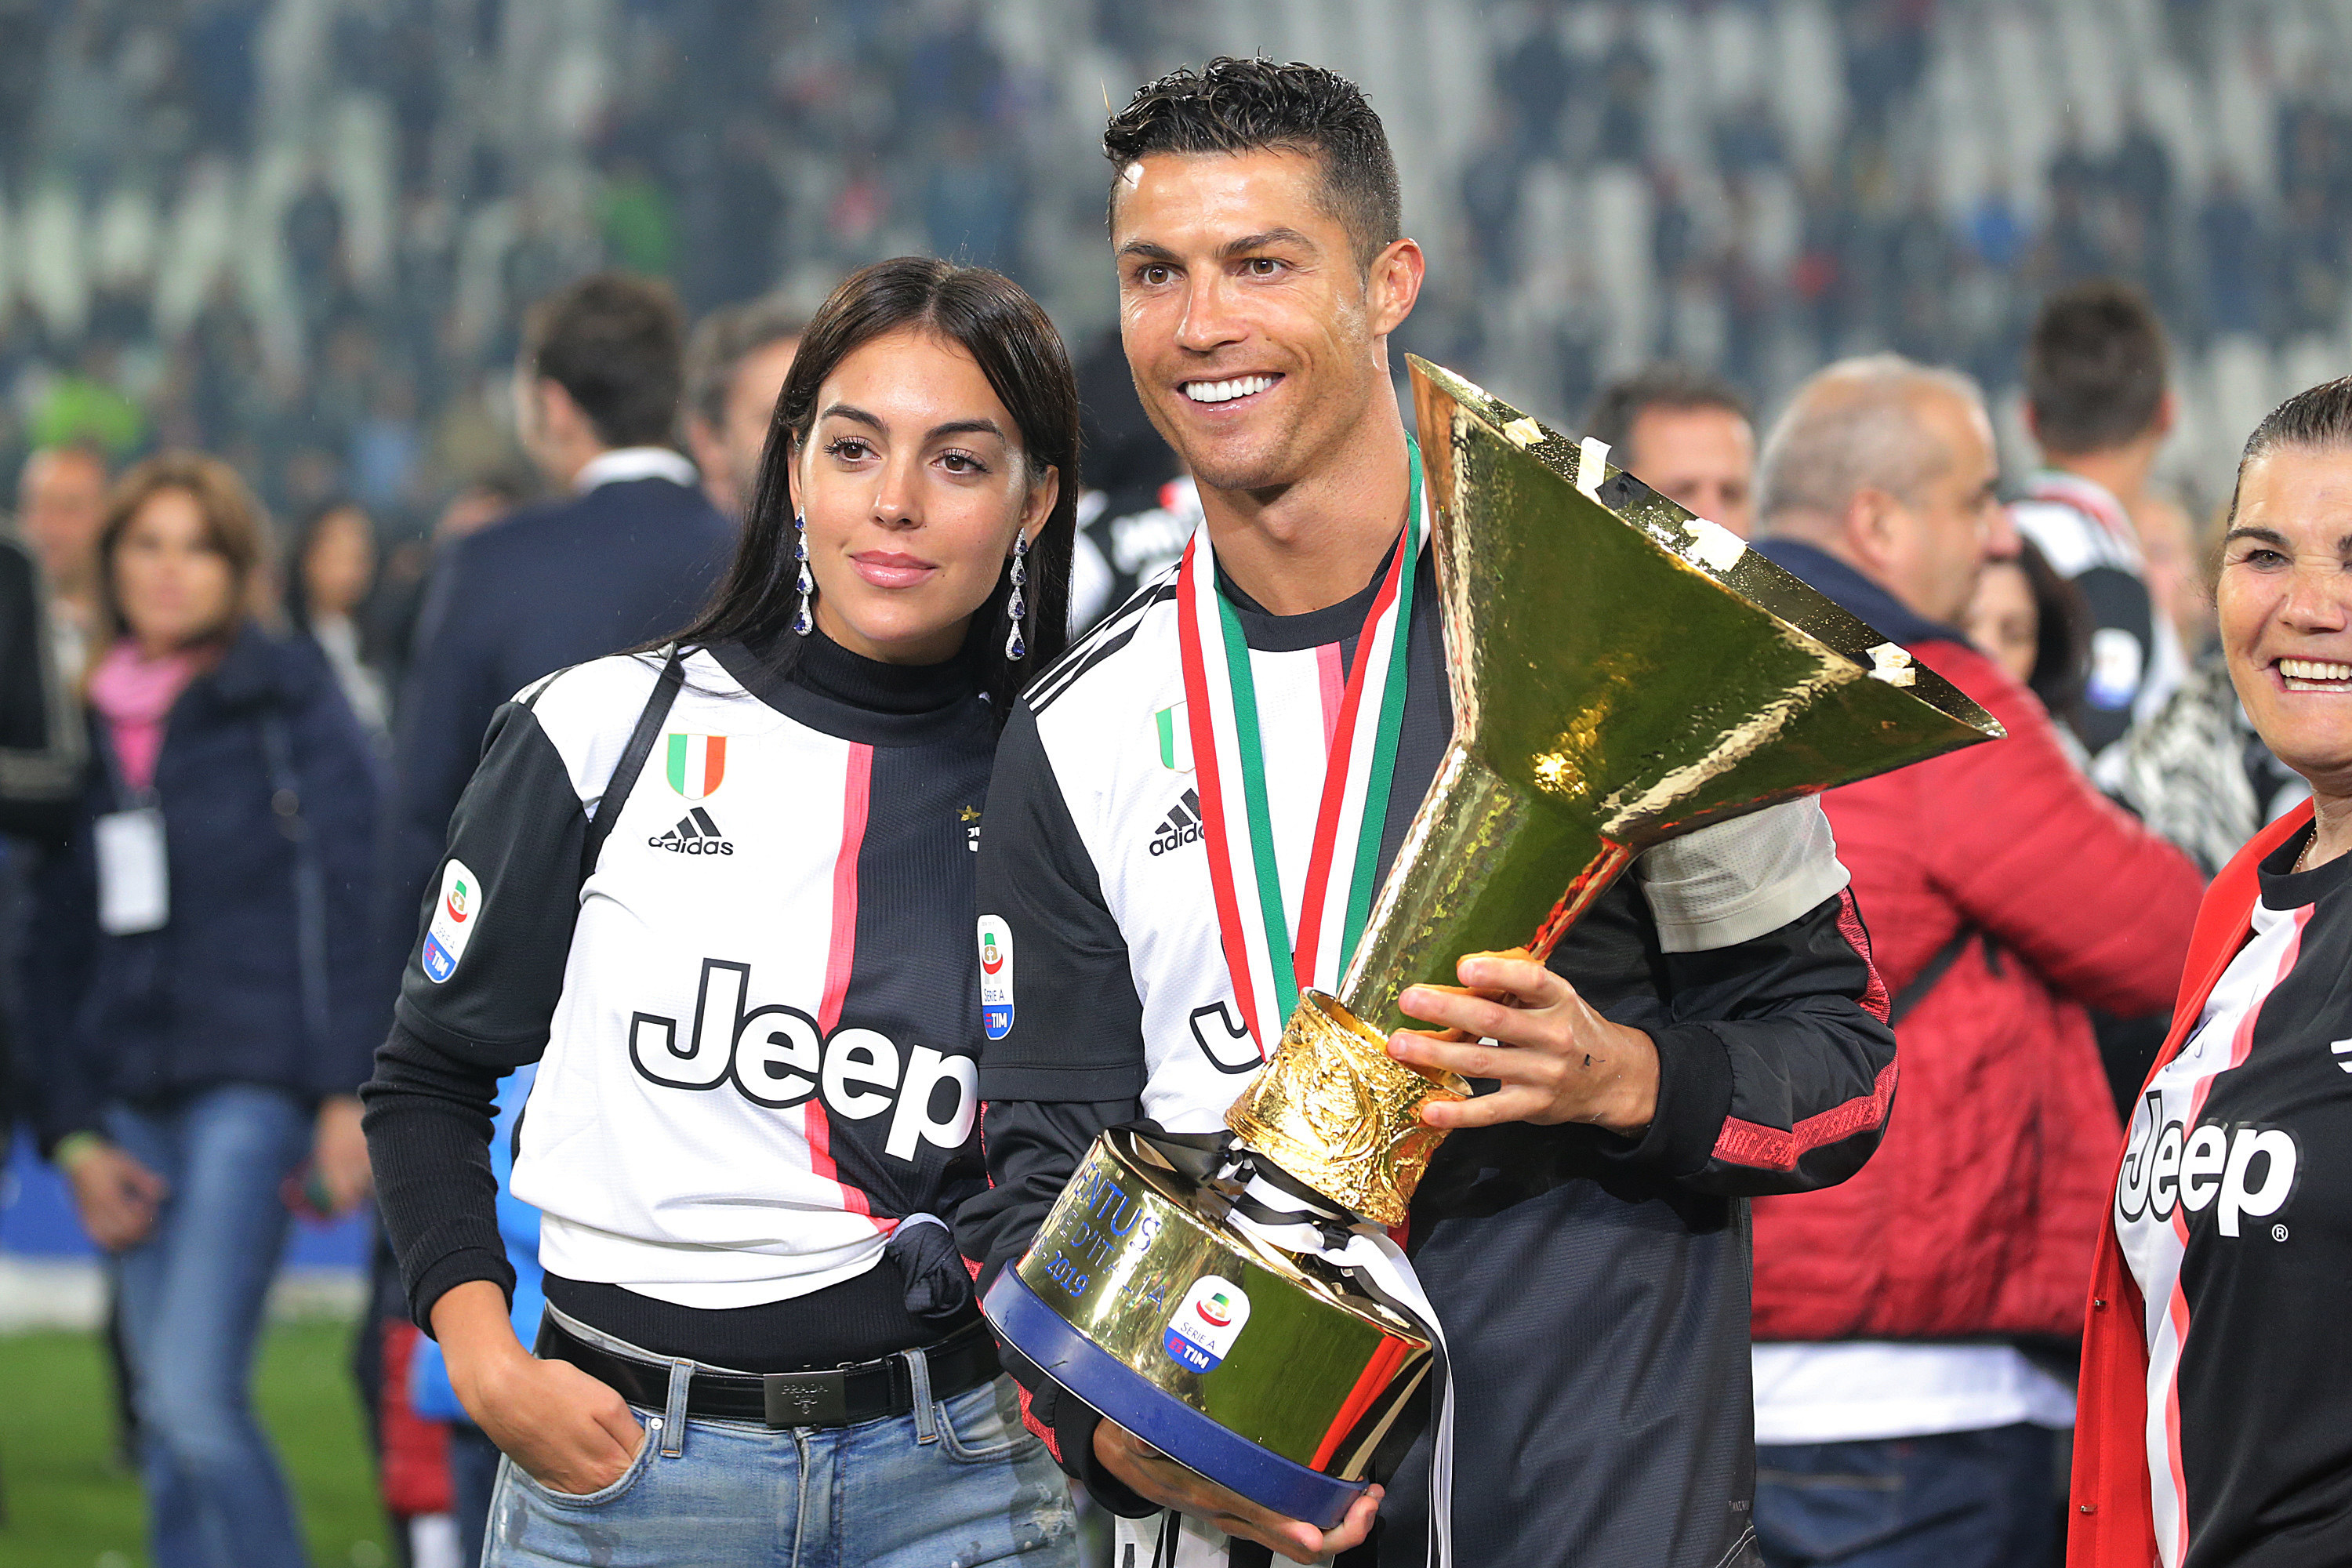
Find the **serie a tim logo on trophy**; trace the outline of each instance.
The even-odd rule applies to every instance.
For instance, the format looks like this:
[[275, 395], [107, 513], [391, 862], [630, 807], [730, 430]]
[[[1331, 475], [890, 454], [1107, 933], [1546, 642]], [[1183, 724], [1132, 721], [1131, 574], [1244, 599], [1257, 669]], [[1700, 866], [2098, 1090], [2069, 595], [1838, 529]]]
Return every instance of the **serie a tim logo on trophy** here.
[[[1731, 536], [1608, 466], [1603, 447], [1562, 437], [1442, 368], [1411, 361], [1454, 714], [1451, 746], [1380, 891], [1338, 995], [1304, 992], [1274, 1054], [1225, 1118], [1241, 1152], [1354, 1220], [1398, 1226], [1443, 1134], [1418, 1120], [1424, 1102], [1470, 1092], [1389, 1058], [1398, 994], [1415, 983], [1450, 984], [1461, 953], [1523, 946], [1541, 957], [1634, 856], [1679, 833], [2000, 735], [1991, 716], [1874, 631]], [[1142, 1134], [1118, 1129], [1097, 1139], [1024, 1259], [998, 1278], [983, 1305], [1002, 1338], [1104, 1415], [1203, 1475], [1278, 1512], [1328, 1528], [1401, 1452], [1408, 1407], [1432, 1371], [1432, 1343], [1412, 1317], [1318, 1253], [1276, 1246], [1248, 1223], [1249, 1198], [1235, 1182]]]

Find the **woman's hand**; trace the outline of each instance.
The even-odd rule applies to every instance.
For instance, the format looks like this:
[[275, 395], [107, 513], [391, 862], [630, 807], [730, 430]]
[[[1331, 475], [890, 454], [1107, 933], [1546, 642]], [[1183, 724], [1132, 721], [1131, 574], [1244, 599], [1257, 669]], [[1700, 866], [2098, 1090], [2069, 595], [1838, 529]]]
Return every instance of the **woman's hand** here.
[[435, 1302], [430, 1316], [459, 1400], [487, 1435], [536, 1481], [554, 1491], [583, 1497], [612, 1485], [626, 1472], [646, 1436], [625, 1400], [613, 1388], [567, 1363], [535, 1358], [522, 1347], [513, 1331], [503, 1291], [491, 1281], [474, 1280], [454, 1287]]
[[345, 1215], [364, 1201], [373, 1191], [372, 1173], [362, 1120], [362, 1104], [354, 1095], [331, 1096], [320, 1104], [316, 1119], [312, 1158], [314, 1172], [328, 1201], [327, 1209], [331, 1215]]
[[67, 1175], [82, 1225], [94, 1242], [108, 1252], [121, 1252], [149, 1238], [169, 1188], [165, 1181], [128, 1152], [94, 1134], [79, 1134], [59, 1154], [59, 1164]]
[[1328, 1532], [1299, 1521], [1287, 1519], [1218, 1486], [1147, 1444], [1108, 1418], [1095, 1429], [1095, 1457], [1118, 1479], [1143, 1497], [1209, 1524], [1230, 1536], [1265, 1545], [1289, 1561], [1307, 1564], [1360, 1544], [1370, 1533], [1383, 1492], [1377, 1486], [1357, 1500], [1339, 1527]]
[[1451, 1031], [1451, 1038], [1402, 1030], [1390, 1037], [1391, 1057], [1416, 1067], [1453, 1071], [1465, 1078], [1499, 1080], [1499, 1089], [1466, 1100], [1434, 1102], [1423, 1107], [1423, 1121], [1447, 1130], [1518, 1121], [1548, 1125], [1580, 1121], [1627, 1136], [1638, 1135], [1655, 1117], [1660, 1068], [1655, 1042], [1643, 1030], [1609, 1022], [1585, 1003], [1570, 984], [1521, 950], [1466, 955], [1456, 969], [1465, 989], [1424, 985], [1408, 987], [1398, 999], [1401, 1011]]

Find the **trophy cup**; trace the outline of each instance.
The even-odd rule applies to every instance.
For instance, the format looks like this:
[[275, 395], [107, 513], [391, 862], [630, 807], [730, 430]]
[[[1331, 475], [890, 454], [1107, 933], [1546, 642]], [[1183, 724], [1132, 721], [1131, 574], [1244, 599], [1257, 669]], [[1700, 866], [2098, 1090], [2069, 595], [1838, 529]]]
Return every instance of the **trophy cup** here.
[[[1452, 742], [1378, 897], [1337, 995], [1303, 992], [1276, 1052], [1225, 1118], [1241, 1149], [1350, 1217], [1397, 1226], [1443, 1134], [1419, 1120], [1423, 1103], [1470, 1092], [1460, 1079], [1426, 1074], [1386, 1056], [1399, 994], [1412, 984], [1452, 984], [1460, 954], [1523, 946], [1539, 959], [1637, 854], [1677, 834], [2000, 735], [1998, 722], [1954, 687], [1741, 541], [1607, 466], [1605, 447], [1562, 437], [1444, 369], [1410, 358], [1455, 718]], [[996, 1279], [982, 1304], [1003, 1339], [1106, 1416], [1219, 1484], [1283, 1514], [1329, 1529], [1343, 1517], [1431, 1367], [1432, 1342], [1414, 1315], [1317, 1254], [1270, 1244], [1238, 1184], [1165, 1142], [1121, 1128], [1097, 1139], [1022, 1261]]]

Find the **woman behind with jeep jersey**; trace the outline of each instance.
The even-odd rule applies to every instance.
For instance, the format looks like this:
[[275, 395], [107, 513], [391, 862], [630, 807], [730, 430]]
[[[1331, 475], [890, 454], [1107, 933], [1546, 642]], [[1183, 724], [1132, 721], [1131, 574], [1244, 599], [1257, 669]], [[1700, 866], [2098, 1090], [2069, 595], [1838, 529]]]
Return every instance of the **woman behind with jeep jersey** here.
[[[507, 1455], [493, 1500], [484, 1563], [769, 1563], [812, 1546], [843, 1563], [931, 1568], [952, 1560], [1075, 1563], [1073, 1524], [1058, 1468], [1027, 1430], [944, 1224], [982, 1185], [971, 1051], [981, 1027], [971, 865], [997, 729], [1021, 679], [1059, 651], [1076, 490], [1076, 389], [1063, 344], [1034, 300], [994, 272], [903, 258], [853, 275], [812, 321], [779, 403], [739, 556], [713, 606], [669, 648], [600, 659], [544, 679], [501, 710], [451, 830], [391, 1032], [364, 1099], [384, 1215], [418, 1322], [440, 1341], [460, 1401]], [[511, 1327], [487, 1142], [499, 1077], [530, 1060], [541, 1065], [515, 1138], [514, 1194], [540, 1209], [547, 1311], [531, 1354]]]
[[2352, 1258], [2352, 377], [2300, 393], [2270, 414], [2247, 442], [2214, 584], [2221, 644], [2236, 692], [2262, 741], [2312, 787], [2313, 798], [2257, 834], [2207, 891], [2169, 1037], [2132, 1113], [2089, 1300], [2070, 1517], [2071, 1568], [2204, 1568], [2338, 1564], [2352, 1550], [2352, 1432], [2343, 1392], [2352, 1385], [2352, 1340], [2344, 1333], [2343, 1286]]

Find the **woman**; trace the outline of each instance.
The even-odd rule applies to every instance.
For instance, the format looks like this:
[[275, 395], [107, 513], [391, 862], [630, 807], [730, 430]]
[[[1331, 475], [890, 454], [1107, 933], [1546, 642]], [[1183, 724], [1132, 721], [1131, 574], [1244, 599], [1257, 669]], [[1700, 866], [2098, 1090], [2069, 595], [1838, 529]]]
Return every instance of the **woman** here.
[[2077, 588], [2056, 574], [2032, 541], [2021, 538], [2016, 557], [1985, 563], [1961, 627], [1971, 643], [2036, 695], [2052, 716], [2071, 728], [2079, 721], [2088, 646], [2089, 620]]
[[333, 501], [317, 510], [296, 539], [287, 585], [287, 607], [293, 627], [308, 636], [323, 651], [357, 717], [372, 735], [383, 736], [389, 724], [389, 704], [383, 675], [363, 657], [362, 631], [355, 618], [367, 600], [375, 577], [375, 536], [373, 523], [365, 510], [351, 501]]
[[2235, 688], [2262, 739], [2312, 786], [2313, 798], [2257, 835], [2211, 885], [2200, 914], [2172, 1029], [2130, 1121], [2088, 1306], [2069, 1556], [2073, 1568], [2189, 1568], [2343, 1562], [2352, 1537], [2352, 1424], [2344, 1419], [2342, 1391], [2352, 1383], [2352, 1346], [2342, 1331], [2344, 1279], [2352, 1263], [2352, 1042], [2346, 982], [2352, 965], [2352, 544], [2347, 544], [2346, 498], [2352, 493], [2352, 378], [2299, 393], [2264, 419], [2245, 447], [2215, 584], [2219, 635]]
[[[1035, 302], [995, 273], [903, 258], [853, 275], [812, 322], [782, 395], [739, 557], [714, 605], [667, 650], [600, 659], [542, 681], [504, 710], [460, 807], [368, 1103], [384, 1211], [418, 1321], [439, 1339], [459, 1399], [507, 1456], [491, 1507], [487, 1563], [770, 1563], [802, 1549], [875, 1567], [1076, 1560], [1065, 1483], [1020, 1414], [943, 1223], [981, 1185], [972, 1051], [981, 1031], [971, 866], [997, 726], [1023, 677], [1059, 647], [1076, 489], [1076, 398], [1064, 348]], [[539, 1207], [547, 1314], [530, 1355], [510, 1323], [486, 1143], [498, 1075], [533, 1059], [541, 1066], [516, 1141], [514, 1194]]]
[[114, 491], [97, 546], [103, 653], [88, 679], [92, 751], [69, 851], [43, 869], [26, 973], [27, 1035], [48, 1053], [41, 1129], [94, 1240], [120, 1255], [120, 1297], [158, 1562], [222, 1568], [301, 1564], [307, 1559], [282, 1474], [251, 1410], [250, 1387], [261, 1306], [289, 1226], [281, 1189], [308, 1155], [331, 1207], [356, 1204], [369, 1184], [355, 1092], [367, 1069], [375, 1008], [362, 936], [376, 791], [370, 751], [317, 649], [265, 630], [268, 577], [263, 517], [234, 471], [208, 457], [168, 452], [133, 468]]

